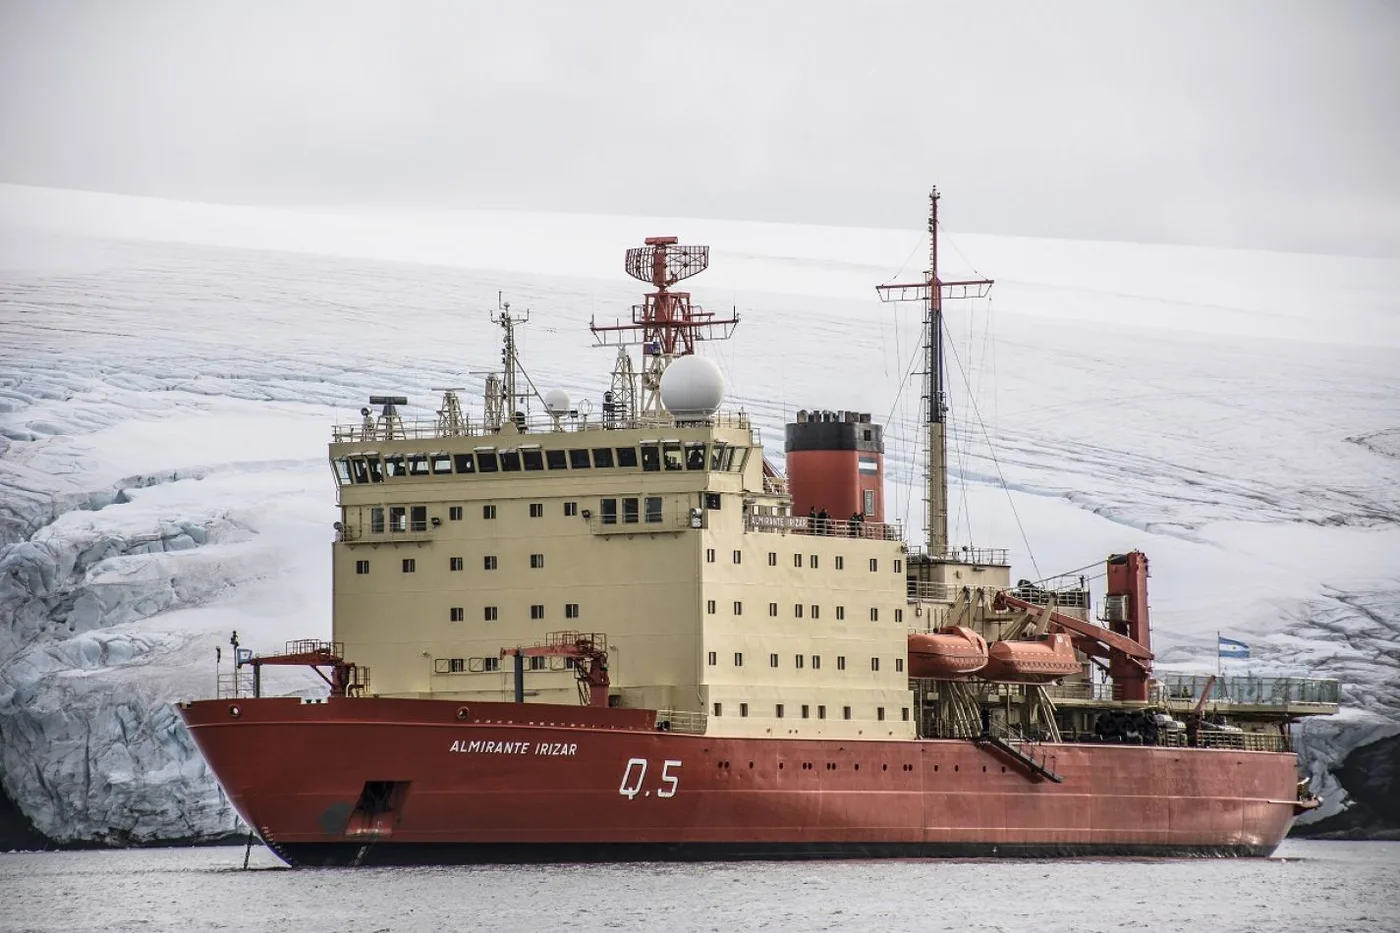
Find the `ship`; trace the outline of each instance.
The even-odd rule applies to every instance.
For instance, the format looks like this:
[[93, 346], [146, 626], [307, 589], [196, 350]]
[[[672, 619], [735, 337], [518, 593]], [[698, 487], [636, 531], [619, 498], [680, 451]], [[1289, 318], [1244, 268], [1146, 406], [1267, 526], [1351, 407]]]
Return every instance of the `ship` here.
[[[676, 286], [708, 267], [709, 249], [660, 235], [625, 253], [625, 271], [651, 288], [627, 316], [590, 324], [595, 344], [617, 352], [601, 405], [534, 388], [516, 334], [530, 316], [501, 301], [491, 315], [503, 342], [501, 369], [486, 376], [479, 414], [447, 387], [433, 418], [408, 419], [405, 395], [372, 395], [358, 422], [332, 427], [328, 453], [339, 509], [332, 546], [332, 640], [297, 640], [263, 655], [234, 643], [233, 672], [220, 671], [215, 697], [178, 703], [185, 726], [241, 818], [287, 864], [344, 866], [542, 861], [874, 858], [879, 857], [1268, 856], [1315, 798], [1299, 778], [1292, 725], [1338, 709], [1335, 681], [1154, 673], [1146, 556], [1137, 550], [1107, 555], [1101, 570], [1013, 583], [1008, 550], [949, 543], [944, 302], [986, 297], [992, 280], [945, 280], [938, 274], [939, 192], [929, 198], [929, 266], [920, 280], [877, 286], [879, 299], [921, 303], [926, 540], [910, 544], [899, 521], [886, 521], [883, 427], [864, 412], [814, 406], [784, 426], [782, 468], [764, 450], [759, 427], [745, 411], [729, 409], [719, 368], [697, 349], [734, 333], [739, 315], [709, 312]], [[326, 681], [324, 695], [266, 696], [265, 667], [310, 666]]]

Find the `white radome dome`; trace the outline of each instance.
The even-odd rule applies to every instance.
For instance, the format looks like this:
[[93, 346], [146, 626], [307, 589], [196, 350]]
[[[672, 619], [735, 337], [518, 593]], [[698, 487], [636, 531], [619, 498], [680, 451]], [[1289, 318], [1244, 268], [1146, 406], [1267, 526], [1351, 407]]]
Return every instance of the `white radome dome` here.
[[721, 405], [724, 395], [724, 379], [717, 365], [708, 359], [693, 355], [687, 355], [679, 358], [670, 363], [663, 373], [660, 383], [661, 400], [666, 409], [678, 420], [697, 420], [710, 418]]
[[554, 414], [565, 414], [570, 410], [571, 400], [569, 394], [563, 389], [556, 388], [548, 391], [544, 397], [544, 403], [548, 411]]

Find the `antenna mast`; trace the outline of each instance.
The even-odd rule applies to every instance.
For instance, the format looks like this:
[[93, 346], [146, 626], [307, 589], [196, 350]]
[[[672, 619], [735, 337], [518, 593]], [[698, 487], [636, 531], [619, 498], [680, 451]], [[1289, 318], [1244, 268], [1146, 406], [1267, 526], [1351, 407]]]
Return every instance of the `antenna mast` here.
[[[513, 316], [510, 311], [510, 303], [503, 300], [498, 292], [498, 310], [491, 315], [492, 322], [500, 325], [503, 331], [502, 363], [504, 384], [501, 396], [505, 408], [503, 420], [515, 423], [518, 429], [523, 431], [530, 393], [518, 391], [518, 377], [520, 369], [514, 334], [515, 326], [529, 322], [529, 311]], [[524, 404], [517, 406], [518, 401]], [[488, 394], [490, 389], [488, 378]]]
[[947, 300], [983, 298], [989, 293], [993, 279], [975, 279], [944, 282], [938, 275], [938, 203], [940, 196], [935, 186], [931, 191], [928, 225], [930, 244], [929, 268], [923, 283], [896, 283], [877, 286], [877, 292], [883, 302], [923, 301], [925, 307], [924, 324], [923, 418], [929, 434], [929, 450], [926, 468], [926, 524], [928, 555], [936, 560], [949, 558], [946, 426], [947, 404], [943, 373], [944, 367], [942, 301]]
[[[652, 285], [657, 290], [646, 295], [643, 305], [633, 305], [631, 322], [601, 325], [591, 320], [590, 327], [598, 346], [642, 345], [645, 364], [640, 374], [641, 390], [635, 409], [638, 416], [660, 416], [663, 412], [659, 391], [661, 374], [673, 358], [693, 354], [697, 340], [728, 339], [738, 322], [737, 315], [722, 319], [692, 304], [690, 293], [669, 291], [671, 285], [702, 272], [708, 265], [709, 246], [680, 246], [675, 236], [646, 237], [644, 247], [626, 250], [625, 269], [634, 278]], [[627, 372], [620, 359], [614, 375]], [[616, 401], [621, 388], [615, 384], [612, 390]]]

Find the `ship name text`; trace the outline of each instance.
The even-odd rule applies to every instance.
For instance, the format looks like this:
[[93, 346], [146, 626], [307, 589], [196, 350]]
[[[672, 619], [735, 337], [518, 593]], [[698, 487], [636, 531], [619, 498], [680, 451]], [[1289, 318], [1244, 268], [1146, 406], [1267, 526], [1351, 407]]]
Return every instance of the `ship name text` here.
[[565, 743], [514, 741], [473, 740], [454, 740], [449, 749], [450, 753], [556, 756], [576, 756], [578, 747], [576, 743]]

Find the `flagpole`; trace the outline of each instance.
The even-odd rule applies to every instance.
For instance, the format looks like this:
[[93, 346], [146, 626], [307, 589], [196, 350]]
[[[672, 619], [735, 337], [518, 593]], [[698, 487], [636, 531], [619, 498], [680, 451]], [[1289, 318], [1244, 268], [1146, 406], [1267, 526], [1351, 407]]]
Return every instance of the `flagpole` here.
[[1223, 676], [1223, 672], [1221, 646], [1221, 640], [1220, 631], [1217, 629], [1217, 680], [1221, 679]]

